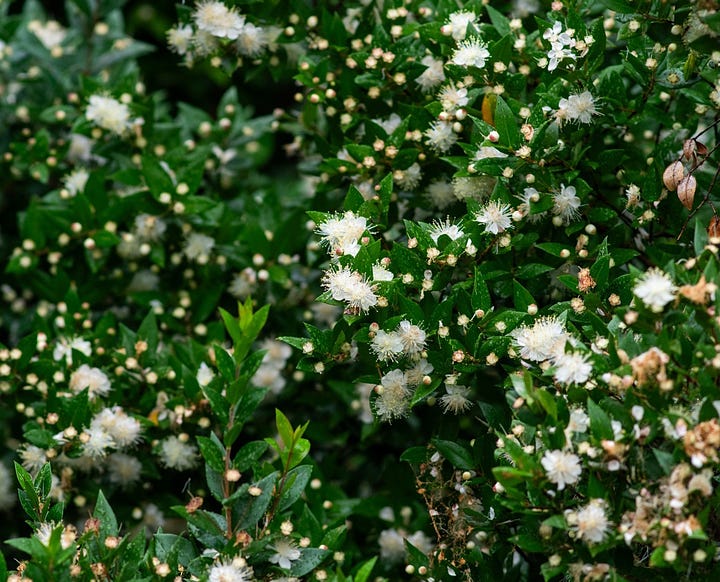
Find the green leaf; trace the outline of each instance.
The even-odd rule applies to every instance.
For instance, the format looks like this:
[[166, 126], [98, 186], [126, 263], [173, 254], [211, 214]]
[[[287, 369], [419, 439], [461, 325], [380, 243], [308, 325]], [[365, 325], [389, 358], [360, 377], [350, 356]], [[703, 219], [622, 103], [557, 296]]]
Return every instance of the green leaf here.
[[461, 445], [453, 441], [437, 439], [432, 439], [432, 443], [445, 458], [456, 468], [464, 470], [472, 470], [475, 466], [471, 452]]
[[513, 296], [515, 309], [519, 311], [527, 311], [529, 305], [535, 304], [535, 301], [531, 293], [521, 284], [517, 280], [513, 280]]
[[611, 419], [605, 411], [590, 398], [587, 399], [588, 414], [590, 419], [590, 426], [593, 436], [599, 439], [614, 440], [614, 432], [612, 428]]
[[303, 576], [307, 574], [317, 567], [330, 553], [330, 551], [316, 548], [305, 548], [301, 550], [301, 555], [299, 559], [292, 562], [290, 570], [290, 575], [298, 577]]
[[119, 532], [118, 525], [114, 512], [101, 489], [98, 493], [98, 495], [93, 514], [93, 516], [100, 521], [100, 532], [103, 537], [110, 536], [117, 536]]
[[237, 502], [232, 510], [239, 516], [235, 527], [235, 531], [254, 529], [269, 507], [278, 478], [278, 472], [276, 471], [265, 477], [255, 484], [254, 486], [260, 489], [261, 493], [257, 496], [253, 496], [248, 493]]
[[172, 193], [175, 189], [171, 178], [160, 163], [152, 157], [146, 155], [142, 157], [141, 165], [144, 178], [151, 193], [155, 199], [158, 199], [162, 193]]
[[233, 461], [233, 467], [241, 472], [245, 471], [262, 456], [267, 449], [268, 445], [265, 441], [252, 441], [245, 444], [237, 453]]
[[373, 569], [378, 558], [376, 556], [366, 562], [362, 564], [353, 577], [353, 582], [368, 582]]
[[675, 462], [671, 453], [655, 448], [653, 448], [652, 451], [660, 466], [665, 474], [669, 476], [672, 472], [675, 465]]
[[293, 428], [286, 416], [277, 408], [275, 412], [276, 418], [276, 425], [278, 433], [286, 448], [291, 448], [293, 445]]
[[225, 449], [223, 445], [218, 439], [216, 435], [213, 432], [211, 437], [197, 436], [197, 442], [203, 457], [210, 467], [215, 471], [222, 473], [225, 471]]
[[495, 109], [495, 126], [500, 136], [499, 143], [516, 150], [520, 146], [522, 139], [517, 123], [515, 115], [505, 101], [501, 96], [497, 96], [497, 101]]
[[511, 30], [509, 20], [504, 15], [494, 8], [489, 5], [485, 5], [486, 10], [495, 30], [502, 36], [510, 34]]
[[288, 508], [300, 498], [306, 487], [310, 479], [313, 469], [311, 465], [300, 465], [289, 471], [286, 480], [280, 499], [279, 510], [283, 511]]

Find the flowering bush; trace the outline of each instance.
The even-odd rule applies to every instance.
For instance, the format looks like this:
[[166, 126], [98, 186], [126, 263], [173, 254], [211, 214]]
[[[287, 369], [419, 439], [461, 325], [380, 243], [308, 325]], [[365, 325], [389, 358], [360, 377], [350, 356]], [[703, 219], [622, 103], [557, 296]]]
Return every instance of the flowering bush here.
[[[278, 100], [271, 115], [258, 117], [231, 87], [212, 113], [145, 90], [137, 58], [151, 48], [124, 35], [121, 12], [113, 3], [69, 2], [64, 24], [49, 19], [34, 1], [14, 15], [3, 9], [0, 116], [8, 130], [4, 145], [2, 254], [6, 272], [0, 376], [6, 441], [0, 507], [13, 511], [9, 461], [15, 459], [21, 503], [32, 532], [13, 522], [3, 532], [20, 561], [13, 579], [42, 579], [55, 570], [86, 579], [143, 577], [147, 579], [270, 580], [276, 579], [361, 580], [407, 576], [422, 580], [561, 579], [711, 578], [719, 572], [716, 476], [720, 461], [720, 360], [717, 286], [720, 224], [715, 207], [720, 90], [717, 5], [710, 2], [447, 2], [253, 3], [207, 0], [179, 7], [166, 41], [182, 65], [270, 83], [296, 81], [293, 106]], [[298, 163], [279, 159], [276, 139]]]

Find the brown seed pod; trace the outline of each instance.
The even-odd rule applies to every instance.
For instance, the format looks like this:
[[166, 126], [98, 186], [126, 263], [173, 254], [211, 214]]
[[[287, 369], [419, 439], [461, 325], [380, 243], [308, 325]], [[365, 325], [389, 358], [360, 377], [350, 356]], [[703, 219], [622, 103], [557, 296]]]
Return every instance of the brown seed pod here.
[[692, 207], [697, 184], [696, 179], [692, 175], [688, 175], [681, 180], [677, 185], [677, 194], [680, 201], [689, 211]]
[[685, 172], [683, 165], [680, 161], [675, 161], [666, 168], [663, 174], [663, 181], [667, 189], [671, 191], [675, 191], [680, 181], [684, 178]]
[[720, 238], [720, 216], [714, 215], [711, 219], [709, 224], [707, 228], [708, 237], [711, 239], [716, 239]]
[[696, 156], [696, 140], [691, 138], [684, 141], [683, 146], [683, 155], [686, 160], [689, 161], [693, 160]]

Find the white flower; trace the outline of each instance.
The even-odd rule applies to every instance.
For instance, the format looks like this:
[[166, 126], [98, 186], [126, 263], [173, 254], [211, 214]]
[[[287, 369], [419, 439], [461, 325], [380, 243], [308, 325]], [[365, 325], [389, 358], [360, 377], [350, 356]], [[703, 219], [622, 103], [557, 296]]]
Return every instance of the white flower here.
[[78, 351], [88, 357], [92, 355], [92, 346], [90, 342], [81, 338], [76, 337], [71, 339], [60, 337], [53, 351], [53, 357], [55, 361], [59, 361], [64, 358], [68, 366], [71, 365], [73, 361], [73, 350]]
[[[378, 118], [371, 120], [382, 128], [390, 136], [402, 123], [402, 119], [397, 113], [393, 113], [385, 120]], [[347, 154], [347, 150], [344, 150], [346, 157], [350, 157]], [[339, 153], [337, 157], [340, 157]]]
[[256, 57], [262, 54], [267, 47], [269, 40], [267, 35], [265, 29], [246, 22], [241, 28], [235, 45], [241, 54], [250, 57]]
[[204, 362], [202, 362], [196, 374], [196, 379], [198, 383], [201, 387], [207, 386], [213, 379], [215, 375], [211, 368]]
[[561, 353], [569, 336], [563, 324], [554, 316], [539, 318], [532, 327], [524, 326], [514, 330], [510, 334], [515, 340], [516, 344], [520, 349], [520, 355], [522, 359], [540, 362], [550, 359]]
[[545, 30], [543, 34], [543, 38], [551, 43], [551, 49], [547, 52], [548, 64], [548, 71], [554, 71], [561, 61], [568, 58], [575, 60], [578, 56], [571, 50], [575, 47], [576, 42], [572, 35], [574, 31], [570, 30], [562, 31], [563, 26], [561, 22], [556, 21], [551, 28]]
[[390, 529], [384, 530], [379, 534], [378, 543], [380, 547], [380, 557], [390, 563], [398, 562], [404, 558], [405, 552], [404, 538], [397, 529], [394, 528]]
[[576, 408], [571, 411], [569, 421], [566, 429], [568, 433], [585, 433], [587, 430], [590, 423], [589, 417], [585, 411], [578, 408]]
[[196, 465], [198, 452], [195, 446], [182, 441], [179, 437], [173, 435], [163, 440], [160, 447], [160, 459], [163, 465], [169, 468], [179, 470], [187, 470], [192, 468]]
[[378, 330], [375, 336], [372, 340], [370, 346], [379, 361], [394, 360], [397, 356], [403, 352], [403, 342], [401, 336], [396, 332], [386, 332], [383, 330]]
[[121, 407], [115, 405], [112, 409], [106, 408], [97, 413], [91, 422], [91, 429], [100, 429], [106, 432], [113, 440], [116, 447], [122, 449], [130, 446], [140, 440], [141, 426], [138, 420], [126, 414]]
[[298, 560], [301, 555], [300, 551], [291, 540], [279, 539], [272, 547], [276, 553], [268, 559], [270, 562], [276, 564], [283, 569], [290, 569], [292, 566], [292, 562]]
[[406, 354], [412, 357], [419, 355], [425, 349], [426, 333], [419, 326], [412, 324], [410, 321], [404, 320], [400, 322], [397, 333], [401, 341], [402, 349]]
[[191, 232], [187, 237], [183, 249], [183, 251], [187, 258], [200, 264], [205, 264], [208, 262], [210, 254], [215, 245], [215, 239], [207, 235], [201, 233]]
[[251, 582], [253, 579], [253, 569], [247, 565], [247, 562], [243, 558], [238, 556], [231, 561], [225, 560], [213, 565], [208, 574], [208, 582]]
[[422, 531], [417, 531], [407, 537], [407, 541], [424, 554], [429, 554], [432, 549], [433, 549], [434, 545], [431, 539]]
[[92, 426], [81, 434], [80, 439], [83, 444], [82, 449], [84, 455], [93, 459], [97, 459], [105, 457], [108, 449], [115, 448], [115, 442], [110, 434], [101, 427], [97, 426], [92, 428]]
[[441, 210], [443, 210], [452, 203], [456, 201], [453, 184], [443, 179], [432, 181], [428, 186], [426, 191], [427, 197], [434, 206]]
[[474, 160], [479, 161], [486, 159], [501, 158], [505, 158], [509, 156], [496, 148], [492, 146], [480, 146], [474, 155]]
[[358, 241], [368, 228], [367, 219], [364, 217], [355, 215], [352, 211], [347, 211], [342, 216], [336, 215], [330, 216], [326, 221], [319, 225], [317, 233], [323, 236], [322, 244], [326, 245], [332, 255], [342, 255], [347, 254], [351, 256], [355, 256], [360, 248]]
[[431, 123], [430, 128], [426, 130], [424, 134], [427, 138], [427, 143], [435, 150], [442, 153], [447, 152], [456, 143], [458, 138], [456, 133], [454, 132], [450, 123], [443, 121], [435, 121]]
[[462, 66], [471, 66], [479, 68], [483, 68], [490, 54], [484, 43], [476, 39], [470, 39], [458, 43], [458, 48], [453, 52], [452, 63]]
[[419, 184], [422, 178], [422, 173], [420, 165], [416, 162], [404, 170], [397, 170], [393, 175], [395, 183], [404, 190], [411, 191], [415, 189]]
[[78, 394], [87, 387], [88, 391], [88, 399], [93, 400], [98, 396], [104, 397], [111, 391], [111, 384], [107, 375], [100, 369], [84, 364], [72, 373], [69, 382], [69, 386], [74, 394]]
[[85, 113], [85, 117], [100, 127], [116, 134], [121, 135], [131, 126], [130, 119], [130, 111], [127, 105], [111, 97], [100, 95], [90, 95], [88, 106]]
[[424, 377], [432, 373], [434, 367], [425, 359], [420, 359], [410, 368], [405, 371], [405, 377], [407, 385], [414, 386], [420, 385], [423, 381]]
[[9, 469], [4, 464], [0, 463], [0, 511], [5, 511], [11, 509], [15, 504], [17, 495], [14, 487], [15, 477], [11, 475]]
[[427, 54], [420, 62], [427, 67], [425, 70], [415, 81], [420, 87], [423, 92], [428, 92], [440, 84], [445, 80], [444, 67], [443, 61], [439, 59], [435, 59], [431, 56]]
[[470, 24], [474, 24], [477, 20], [477, 16], [475, 13], [466, 11], [461, 11], [450, 14], [446, 25], [446, 29], [457, 42], [465, 39], [467, 32], [467, 26]]
[[559, 193], [553, 193], [553, 199], [554, 203], [552, 211], [555, 215], [560, 217], [565, 225], [569, 224], [573, 220], [579, 217], [580, 214], [578, 209], [581, 205], [581, 201], [576, 194], [576, 190], [574, 186], [565, 186], [561, 183], [561, 189]]
[[65, 176], [62, 181], [65, 188], [71, 197], [75, 196], [79, 193], [83, 192], [89, 178], [89, 174], [85, 169], [79, 168]]
[[396, 369], [383, 376], [381, 380], [382, 391], [374, 402], [376, 415], [383, 421], [390, 422], [394, 419], [403, 417], [407, 414], [409, 393], [407, 386], [407, 381], [404, 373], [400, 370]]
[[575, 483], [579, 480], [582, 470], [579, 457], [574, 454], [564, 452], [560, 450], [555, 450], [551, 451], [546, 451], [541, 461], [541, 463], [546, 472], [548, 479], [557, 485], [559, 490], [563, 490], [566, 485], [571, 485]]
[[437, 244], [440, 237], [444, 235], [449, 237], [453, 241], [458, 239], [464, 236], [464, 232], [460, 225], [452, 224], [449, 217], [442, 221], [435, 221], [432, 226], [429, 234], [433, 241]]
[[442, 88], [438, 94], [438, 98], [445, 112], [453, 114], [459, 109], [467, 105], [469, 101], [467, 88], [457, 88], [453, 82], [451, 82]]
[[483, 224], [486, 232], [497, 235], [512, 227], [512, 208], [507, 204], [502, 203], [498, 201], [492, 201], [487, 204], [476, 214], [475, 219], [478, 223]]
[[40, 41], [46, 49], [50, 50], [61, 46], [67, 35], [67, 30], [58, 22], [54, 20], [50, 20], [44, 24], [37, 20], [33, 20], [28, 24], [28, 28]]
[[126, 488], [139, 481], [142, 469], [142, 464], [136, 457], [122, 453], [112, 453], [108, 458], [107, 467], [109, 481], [124, 488]]
[[92, 148], [95, 142], [88, 137], [80, 134], [74, 133], [70, 135], [70, 142], [66, 156], [70, 161], [77, 162], [89, 162], [94, 158], [100, 162], [101, 158], [96, 158], [92, 155]]
[[369, 282], [360, 274], [347, 268], [341, 268], [334, 270], [329, 270], [325, 272], [322, 283], [325, 288], [329, 291], [333, 299], [347, 303], [350, 310], [366, 312], [377, 304], [378, 299], [373, 290]]
[[162, 218], [148, 214], [142, 213], [135, 218], [134, 225], [134, 231], [135, 236], [144, 242], [152, 242], [160, 240], [165, 232], [167, 227], [166, 223]]
[[634, 294], [642, 300], [644, 304], [654, 312], [658, 313], [662, 311], [664, 307], [675, 299], [675, 293], [678, 289], [673, 283], [669, 275], [657, 268], [650, 268], [640, 279], [633, 289]]
[[439, 399], [446, 413], [451, 412], [456, 415], [463, 412], [468, 408], [472, 406], [472, 402], [468, 398], [471, 390], [467, 387], [459, 385], [446, 384], [445, 387], [447, 393]]
[[239, 299], [245, 299], [252, 294], [253, 291], [257, 282], [257, 274], [251, 267], [247, 267], [239, 273], [235, 274], [229, 286], [228, 291], [235, 297]]
[[488, 197], [494, 189], [498, 178], [490, 176], [479, 176], [477, 177], [458, 177], [453, 180], [453, 189], [455, 197], [461, 201], [469, 199], [482, 200]]
[[560, 125], [564, 120], [571, 121], [576, 121], [579, 123], [589, 124], [592, 120], [592, 115], [598, 114], [592, 94], [588, 91], [581, 92], [583, 93], [570, 95], [567, 99], [560, 99], [557, 112], [554, 114]]
[[167, 32], [167, 41], [170, 49], [178, 55], [185, 55], [191, 48], [193, 37], [193, 30], [191, 26], [186, 24], [171, 28]]
[[373, 265], [372, 270], [373, 275], [372, 276], [373, 281], [392, 281], [394, 277], [393, 273], [380, 264], [377, 263]]
[[237, 39], [245, 24], [245, 19], [237, 13], [234, 9], [230, 9], [221, 2], [209, 0], [197, 5], [193, 17], [196, 25], [199, 30], [210, 34], [219, 38], [227, 38], [231, 40]]
[[29, 472], [34, 475], [37, 474], [47, 461], [46, 451], [43, 449], [34, 445], [29, 444], [25, 444], [19, 449], [18, 453], [20, 457], [22, 466]]
[[576, 513], [576, 527], [577, 537], [587, 543], [600, 543], [604, 541], [607, 535], [610, 525], [605, 510], [605, 502], [601, 499], [592, 499], [587, 505]]
[[567, 385], [572, 384], [584, 384], [589, 378], [593, 368], [592, 364], [588, 360], [587, 354], [573, 353], [561, 353], [555, 357], [554, 361], [555, 371], [554, 377], [557, 382]]

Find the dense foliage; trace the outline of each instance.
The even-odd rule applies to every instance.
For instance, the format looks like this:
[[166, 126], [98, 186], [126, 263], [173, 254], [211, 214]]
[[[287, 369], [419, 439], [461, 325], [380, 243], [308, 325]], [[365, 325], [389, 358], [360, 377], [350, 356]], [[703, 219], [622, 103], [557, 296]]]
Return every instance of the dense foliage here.
[[147, 90], [142, 62], [153, 46], [126, 36], [122, 4], [114, 0], [69, 0], [64, 12], [50, 17], [37, 2], [0, 3], [1, 259], [4, 263], [0, 379], [3, 451], [0, 467], [0, 508], [15, 518], [0, 523], [12, 580], [354, 580], [641, 580], [711, 579], [720, 572], [717, 476], [720, 465], [720, 318], [718, 314], [720, 219], [716, 213], [720, 92], [720, 18], [717, 3], [608, 0], [483, 2], [222, 2], [210, 0], [177, 6], [177, 20], [165, 33], [178, 76], [227, 84], [217, 104], [183, 102], [170, 93]]

